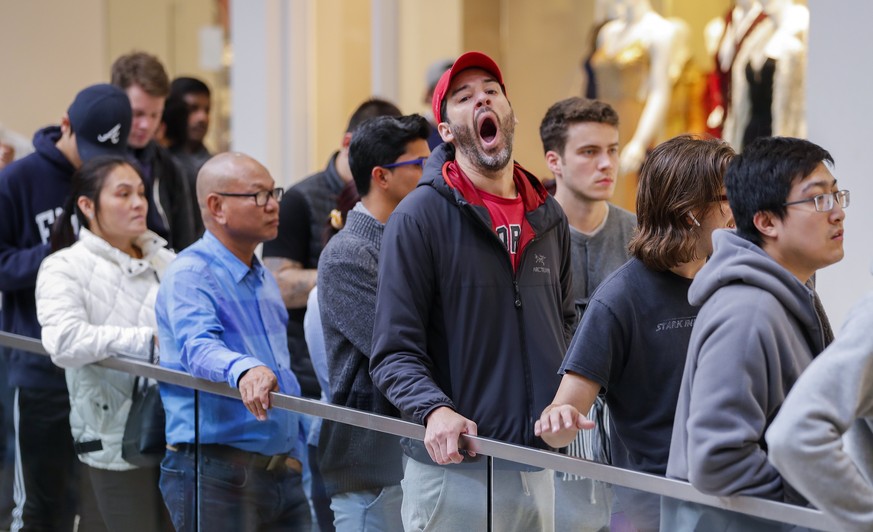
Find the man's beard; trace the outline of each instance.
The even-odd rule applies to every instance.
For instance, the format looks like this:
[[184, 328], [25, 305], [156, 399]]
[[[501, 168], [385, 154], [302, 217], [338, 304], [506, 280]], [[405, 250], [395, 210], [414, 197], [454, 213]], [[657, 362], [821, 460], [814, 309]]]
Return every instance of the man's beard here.
[[514, 134], [514, 126], [515, 122], [514, 113], [510, 108], [509, 114], [502, 120], [498, 119], [496, 124], [503, 142], [503, 147], [493, 154], [485, 153], [478, 132], [474, 133], [468, 125], [457, 123], [449, 123], [449, 128], [456, 141], [455, 145], [475, 166], [487, 172], [494, 172], [504, 169], [511, 160]]

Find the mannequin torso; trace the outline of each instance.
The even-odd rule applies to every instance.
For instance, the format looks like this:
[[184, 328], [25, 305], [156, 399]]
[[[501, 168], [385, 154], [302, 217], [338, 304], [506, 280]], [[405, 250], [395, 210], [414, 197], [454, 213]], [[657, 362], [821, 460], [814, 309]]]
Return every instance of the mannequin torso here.
[[[729, 120], [725, 127], [725, 137], [737, 150], [758, 137], [766, 135], [804, 137], [806, 133], [804, 92], [805, 88], [806, 40], [809, 18], [808, 9], [789, 0], [767, 0], [763, 7], [769, 19], [759, 25], [747, 39], [748, 45], [738, 53], [732, 75], [733, 90]], [[770, 100], [770, 108], [763, 110], [761, 106]], [[769, 127], [764, 127], [764, 122], [769, 122]]]
[[598, 78], [598, 97], [611, 104], [620, 116], [620, 140], [623, 146], [620, 155], [620, 168], [616, 191], [616, 203], [633, 210], [636, 184], [635, 174], [639, 169], [648, 148], [654, 145], [665, 121], [670, 101], [671, 86], [688, 57], [682, 29], [677, 24], [662, 17], [653, 10], [648, 0], [624, 0], [624, 9], [621, 16], [605, 24], [597, 37], [597, 49], [592, 57], [592, 66]]
[[[707, 82], [706, 109], [708, 115], [706, 120], [707, 132], [719, 138], [723, 136], [722, 128], [731, 106], [731, 95], [733, 90], [732, 77], [732, 69], [740, 49], [746, 45], [746, 39], [757, 25], [766, 19], [761, 4], [754, 0], [738, 0], [725, 16], [713, 19], [706, 26], [704, 32], [705, 42], [709, 55], [714, 58], [713, 70]], [[744, 90], [741, 86], [739, 90]]]

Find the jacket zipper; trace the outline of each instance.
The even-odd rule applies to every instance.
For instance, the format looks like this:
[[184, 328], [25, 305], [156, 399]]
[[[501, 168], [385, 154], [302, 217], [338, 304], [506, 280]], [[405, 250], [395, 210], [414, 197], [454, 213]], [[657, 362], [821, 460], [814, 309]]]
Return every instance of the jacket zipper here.
[[[514, 304], [517, 310], [517, 325], [519, 333], [522, 354], [521, 355], [524, 374], [525, 386], [528, 399], [527, 404], [528, 418], [523, 427], [522, 440], [526, 442], [533, 442], [531, 431], [535, 417], [532, 410], [534, 397], [532, 384], [530, 355], [527, 345], [524, 329], [522, 303], [518, 281], [518, 271], [513, 270], [511, 256], [499, 238], [491, 229], [486, 227], [473, 210], [472, 204], [466, 203], [466, 209], [472, 210], [467, 215], [473, 219], [475, 225], [480, 227], [489, 234], [493, 241], [503, 252], [509, 266], [509, 270], [514, 292]], [[524, 263], [524, 260], [530, 247], [542, 238], [542, 234], [535, 234], [524, 248], [519, 261], [519, 270]], [[551, 230], [550, 226], [546, 231]]]
[[534, 420], [533, 406], [534, 396], [532, 380], [531, 361], [531, 355], [527, 344], [524, 325], [522, 304], [518, 282], [518, 276], [525, 262], [525, 258], [531, 246], [541, 239], [541, 235], [535, 234], [522, 251], [519, 263], [519, 271], [513, 271], [513, 284], [515, 292], [515, 305], [517, 309], [517, 318], [520, 341], [522, 349], [522, 360], [525, 377], [525, 382], [528, 399], [527, 404], [528, 418], [523, 428], [523, 441], [533, 443], [533, 438], [532, 431]]

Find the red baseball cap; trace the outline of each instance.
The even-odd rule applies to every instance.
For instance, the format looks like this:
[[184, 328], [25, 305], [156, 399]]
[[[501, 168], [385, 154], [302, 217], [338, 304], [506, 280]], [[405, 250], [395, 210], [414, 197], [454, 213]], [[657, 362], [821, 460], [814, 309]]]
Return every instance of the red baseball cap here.
[[443, 101], [453, 78], [462, 71], [471, 68], [478, 68], [486, 71], [493, 75], [505, 94], [506, 92], [502, 75], [498, 66], [491, 58], [483, 53], [474, 51], [465, 53], [458, 58], [454, 63], [451, 68], [445, 71], [440, 78], [435, 87], [432, 100], [432, 108], [434, 117], [437, 124], [443, 122], [440, 110]]

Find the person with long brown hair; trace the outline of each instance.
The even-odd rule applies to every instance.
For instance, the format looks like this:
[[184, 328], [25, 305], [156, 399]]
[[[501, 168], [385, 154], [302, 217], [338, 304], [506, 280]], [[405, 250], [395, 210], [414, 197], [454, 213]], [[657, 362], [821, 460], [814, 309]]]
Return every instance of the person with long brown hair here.
[[[573, 440], [579, 430], [594, 426], [585, 416], [598, 394], [603, 393], [612, 414], [611, 440], [613, 465], [658, 475], [665, 475], [675, 409], [691, 330], [698, 308], [688, 303], [687, 292], [693, 278], [703, 266], [712, 250], [711, 235], [714, 230], [734, 224], [724, 191], [723, 176], [734, 152], [725, 142], [682, 136], [666, 141], [654, 149], [642, 166], [637, 197], [637, 233], [628, 246], [633, 257], [600, 285], [592, 297], [562, 365], [563, 377], [555, 398], [535, 424], [535, 433], [552, 447], [564, 447]], [[658, 530], [659, 497], [648, 500], [633, 491], [615, 489], [620, 506], [639, 530]]]

